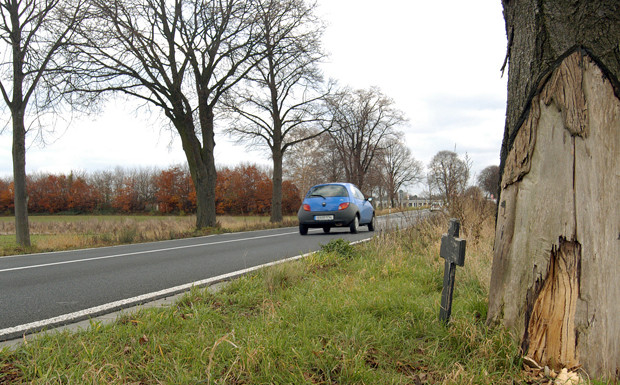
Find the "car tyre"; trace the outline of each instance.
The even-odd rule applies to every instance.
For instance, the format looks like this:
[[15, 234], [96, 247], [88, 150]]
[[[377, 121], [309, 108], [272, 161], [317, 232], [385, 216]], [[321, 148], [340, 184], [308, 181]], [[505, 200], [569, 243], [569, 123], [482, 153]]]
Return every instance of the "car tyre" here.
[[332, 228], [328, 226], [324, 226], [326, 227], [323, 227], [323, 232], [327, 234], [328, 233], [330, 233], [331, 229]]
[[301, 224], [299, 226], [299, 233], [302, 235], [307, 235], [308, 231], [308, 226]]
[[350, 231], [353, 235], [354, 234], [358, 233], [359, 223], [359, 219], [357, 215], [356, 215], [350, 225]]
[[375, 230], [374, 219], [375, 219], [374, 215], [373, 215], [370, 222], [369, 222], [367, 226], [368, 226], [368, 230], [372, 232], [373, 231]]

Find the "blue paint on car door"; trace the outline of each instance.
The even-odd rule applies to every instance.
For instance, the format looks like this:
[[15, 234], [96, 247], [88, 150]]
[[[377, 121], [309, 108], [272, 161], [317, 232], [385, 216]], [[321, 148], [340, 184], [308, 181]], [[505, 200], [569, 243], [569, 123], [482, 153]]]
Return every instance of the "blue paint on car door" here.
[[372, 218], [373, 214], [373, 209], [372, 205], [369, 201], [365, 200], [362, 203], [360, 213], [360, 223], [366, 224], [370, 222]]
[[360, 216], [360, 224], [368, 224], [372, 220], [374, 209], [371, 203], [366, 199], [364, 197], [363, 193], [355, 186], [351, 185], [350, 188], [351, 189], [350, 194], [355, 203], [359, 210]]

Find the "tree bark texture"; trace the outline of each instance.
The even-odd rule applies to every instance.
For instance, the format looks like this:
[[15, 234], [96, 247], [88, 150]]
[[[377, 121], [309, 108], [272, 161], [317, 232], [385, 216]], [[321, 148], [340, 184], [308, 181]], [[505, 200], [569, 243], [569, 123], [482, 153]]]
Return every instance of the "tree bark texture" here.
[[26, 183], [26, 145], [25, 147], [26, 132], [24, 122], [24, 110], [20, 108], [12, 114], [13, 126], [13, 145], [12, 149], [13, 165], [14, 189], [15, 225], [16, 233], [16, 243], [21, 246], [26, 247], [31, 246], [28, 215], [28, 199]]
[[28, 202], [26, 172], [26, 149], [25, 142], [26, 138], [25, 117], [26, 106], [27, 102], [24, 97], [24, 83], [25, 79], [24, 68], [25, 49], [21, 47], [22, 41], [21, 31], [17, 17], [17, 12], [11, 12], [12, 25], [15, 32], [12, 36], [13, 83], [12, 101], [8, 103], [11, 113], [13, 133], [12, 155], [13, 165], [14, 191], [14, 202], [16, 237], [16, 243], [23, 247], [31, 247], [28, 214]]
[[272, 187], [272, 202], [270, 222], [275, 223], [283, 222], [282, 205], [282, 199], [283, 165], [282, 167], [283, 159], [283, 154], [277, 145], [272, 151], [273, 164]]
[[509, 327], [520, 340], [523, 352], [540, 364], [557, 368], [582, 366], [593, 376], [620, 379], [620, 307], [620, 211], [618, 201], [620, 193], [620, 3], [615, 0], [578, 1], [560, 0], [504, 1], [509, 61], [508, 101], [505, 131], [501, 154], [501, 182], [489, 303], [488, 322]]
[[202, 134], [204, 145], [202, 145], [194, 131], [194, 125], [190, 123], [192, 118], [191, 114], [185, 117], [188, 121], [175, 122], [175, 126], [180, 135], [183, 149], [186, 155], [190, 172], [196, 191], [197, 212], [196, 225], [197, 229], [216, 226], [215, 190], [217, 179], [217, 174], [215, 166], [214, 151], [215, 144], [213, 127], [214, 115], [211, 111], [207, 111], [204, 115], [205, 122], [200, 125], [203, 127]]

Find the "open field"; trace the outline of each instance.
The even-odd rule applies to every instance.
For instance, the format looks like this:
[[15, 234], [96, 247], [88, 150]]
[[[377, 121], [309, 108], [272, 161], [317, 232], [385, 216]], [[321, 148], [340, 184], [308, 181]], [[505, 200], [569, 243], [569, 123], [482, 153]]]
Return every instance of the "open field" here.
[[[121, 244], [164, 240], [210, 234], [211, 233], [249, 230], [272, 227], [267, 216], [218, 216], [219, 227], [195, 231], [195, 216], [145, 216], [97, 215], [49, 215], [47, 216], [29, 216], [31, 234], [32, 248], [24, 250], [17, 246], [15, 240], [14, 217], [0, 217], [0, 256], [26, 252], [41, 252], [116, 245]], [[286, 217], [284, 223], [280, 226], [297, 226], [296, 217]]]

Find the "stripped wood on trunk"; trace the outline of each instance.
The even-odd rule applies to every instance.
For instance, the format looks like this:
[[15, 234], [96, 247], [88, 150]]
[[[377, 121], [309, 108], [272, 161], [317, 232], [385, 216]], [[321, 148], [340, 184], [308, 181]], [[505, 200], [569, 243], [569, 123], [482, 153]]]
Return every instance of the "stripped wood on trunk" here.
[[520, 337], [523, 350], [540, 364], [554, 367], [582, 365], [592, 375], [620, 379], [620, 308], [617, 303], [620, 296], [620, 178], [620, 102], [612, 86], [596, 63], [578, 50], [564, 59], [539, 87], [540, 92], [532, 98], [528, 116], [523, 122], [506, 157], [501, 184], [489, 302], [488, 322], [503, 324]]
[[524, 351], [537, 362], [547, 363], [552, 369], [559, 370], [565, 367], [572, 368], [579, 365], [575, 327], [575, 317], [577, 301], [579, 294], [579, 274], [581, 255], [581, 248], [578, 243], [560, 239], [558, 248], [552, 248], [548, 274], [533, 306], [533, 310], [528, 323], [527, 334], [524, 343]]

